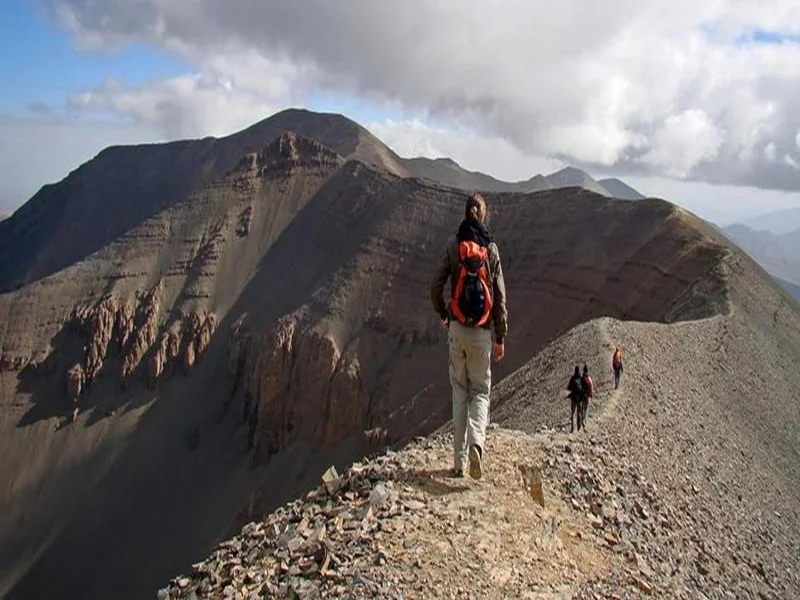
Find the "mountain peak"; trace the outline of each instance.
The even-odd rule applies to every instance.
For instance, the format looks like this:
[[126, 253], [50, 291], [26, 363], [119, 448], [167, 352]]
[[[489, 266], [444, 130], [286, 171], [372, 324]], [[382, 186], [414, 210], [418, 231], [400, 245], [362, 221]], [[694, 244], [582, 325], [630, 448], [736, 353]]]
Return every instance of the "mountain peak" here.
[[584, 176], [589, 176], [586, 172], [576, 167], [568, 165], [552, 174], [555, 176], [561, 175], [566, 176], [577, 176], [575, 175]]
[[591, 191], [605, 196], [609, 195], [608, 191], [583, 170], [572, 166], [567, 166], [546, 177], [546, 179], [551, 186], [555, 188], [564, 187], [582, 187]]
[[612, 197], [627, 200], [640, 200], [647, 197], [618, 178], [607, 178], [598, 181], [598, 183], [606, 189]]

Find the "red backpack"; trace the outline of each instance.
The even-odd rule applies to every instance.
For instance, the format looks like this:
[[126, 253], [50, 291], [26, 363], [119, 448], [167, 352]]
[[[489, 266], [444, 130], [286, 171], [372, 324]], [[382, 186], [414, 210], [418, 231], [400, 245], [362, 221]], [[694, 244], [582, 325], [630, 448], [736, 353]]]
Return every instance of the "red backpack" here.
[[593, 393], [593, 383], [590, 376], [587, 374], [582, 376], [584, 387], [584, 395], [586, 399], [591, 398]]
[[492, 293], [492, 286], [490, 282], [488, 264], [488, 251], [486, 247], [471, 241], [462, 241], [459, 245], [460, 264], [451, 302], [451, 311], [454, 317], [463, 325], [479, 327], [485, 325], [490, 317], [493, 304]]

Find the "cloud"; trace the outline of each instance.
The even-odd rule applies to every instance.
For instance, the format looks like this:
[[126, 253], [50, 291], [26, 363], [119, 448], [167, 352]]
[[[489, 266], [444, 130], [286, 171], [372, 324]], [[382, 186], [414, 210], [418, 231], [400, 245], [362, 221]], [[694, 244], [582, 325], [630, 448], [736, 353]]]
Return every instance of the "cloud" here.
[[201, 73], [188, 74], [161, 81], [151, 81], [139, 86], [125, 86], [112, 79], [95, 88], [72, 96], [69, 101], [69, 108], [122, 114], [136, 122], [157, 128], [170, 138], [190, 137], [210, 135], [220, 136], [245, 127], [265, 117], [284, 105], [304, 96], [303, 70], [285, 62], [275, 62], [264, 59], [255, 53], [243, 51], [235, 56], [217, 55], [208, 58]]
[[764, 148], [764, 155], [766, 159], [770, 162], [775, 162], [777, 155], [777, 151], [774, 142], [769, 142]]
[[201, 75], [187, 75], [134, 87], [124, 86], [112, 80], [92, 90], [74, 95], [69, 102], [69, 108], [121, 114], [131, 117], [134, 122], [154, 126], [170, 138], [196, 137], [206, 135], [221, 135], [248, 125], [274, 111], [273, 107], [250, 94], [237, 91], [223, 81], [207, 78]]
[[722, 143], [722, 134], [704, 111], [691, 109], [679, 114], [668, 117], [654, 132], [649, 150], [642, 158], [643, 163], [662, 168], [667, 174], [679, 178], [685, 178], [693, 168], [705, 161], [710, 161], [716, 158]]
[[509, 181], [526, 180], [536, 173], [549, 173], [564, 166], [563, 162], [543, 157], [524, 154], [507, 141], [499, 137], [480, 136], [470, 132], [456, 131], [433, 127], [416, 120], [397, 121], [389, 120], [364, 124], [369, 130], [401, 156], [409, 158], [419, 156], [430, 158], [448, 157], [454, 160], [465, 169], [486, 172], [497, 178]]
[[523, 152], [623, 172], [669, 176], [782, 189], [800, 189], [800, 172], [785, 159], [771, 161], [765, 147], [774, 148], [776, 157], [797, 156], [795, 133], [800, 126], [794, 98], [800, 97], [800, 43], [757, 43], [759, 38], [790, 40], [800, 32], [800, 5], [793, 0], [718, 0], [702, 3], [685, 0], [577, 0], [573, 2], [513, 0], [479, 1], [411, 0], [401, 3], [377, 3], [370, 0], [229, 0], [142, 0], [136, 1], [46, 0], [54, 15], [84, 46], [98, 48], [143, 41], [179, 55], [197, 66], [196, 76], [129, 89], [104, 86], [75, 100], [80, 105], [123, 112], [168, 132], [225, 131], [265, 107], [300, 101], [309, 90], [355, 95], [377, 103], [390, 102], [443, 129], [465, 124], [477, 135], [503, 139]]

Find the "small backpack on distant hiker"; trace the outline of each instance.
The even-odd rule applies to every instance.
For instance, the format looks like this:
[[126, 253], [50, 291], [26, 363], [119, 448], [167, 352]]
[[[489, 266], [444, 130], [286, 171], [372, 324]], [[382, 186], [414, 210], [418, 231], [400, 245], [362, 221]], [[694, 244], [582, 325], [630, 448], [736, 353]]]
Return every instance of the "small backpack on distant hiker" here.
[[451, 306], [453, 316], [461, 323], [468, 326], [480, 327], [486, 324], [491, 316], [493, 303], [488, 264], [488, 249], [474, 241], [461, 241], [459, 245], [460, 264]]
[[570, 393], [570, 399], [574, 401], [580, 401], [584, 399], [585, 392], [583, 379], [579, 372], [576, 369], [576, 373], [570, 379], [567, 389]]
[[584, 394], [584, 398], [587, 400], [591, 398], [593, 394], [593, 383], [588, 373], [584, 373], [581, 378], [581, 382], [583, 387]]

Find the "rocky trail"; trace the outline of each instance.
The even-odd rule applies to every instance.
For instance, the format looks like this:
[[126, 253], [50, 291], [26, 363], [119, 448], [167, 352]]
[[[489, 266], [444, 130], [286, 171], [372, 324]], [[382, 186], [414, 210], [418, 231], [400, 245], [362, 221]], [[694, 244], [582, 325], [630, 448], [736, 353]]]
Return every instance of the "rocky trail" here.
[[[341, 476], [329, 472], [331, 478], [308, 496], [274, 513], [263, 522], [247, 524], [238, 538], [223, 543], [207, 561], [194, 565], [192, 573], [175, 578], [171, 586], [159, 592], [159, 598], [365, 597], [426, 598], [436, 589], [436, 595], [453, 598], [484, 597], [570, 598], [592, 580], [610, 578], [615, 572], [627, 573], [625, 554], [603, 547], [606, 533], [584, 511], [576, 511], [559, 488], [552, 486], [547, 478], [561, 464], [572, 464], [572, 456], [563, 457], [559, 444], [543, 445], [544, 435], [535, 439], [523, 433], [494, 428], [487, 442], [486, 476], [479, 481], [452, 478], [448, 470], [451, 439], [447, 434], [417, 441], [399, 453], [394, 452], [354, 465]], [[537, 464], [547, 464], [544, 487], [536, 485]], [[647, 586], [645, 582], [632, 580], [632, 585]]]
[[[677, 510], [661, 497], [662, 490], [634, 466], [627, 466], [606, 435], [541, 433], [533, 435], [493, 427], [487, 440], [485, 477], [478, 481], [452, 478], [448, 471], [451, 437], [446, 434], [415, 442], [399, 453], [394, 452], [354, 465], [340, 477], [333, 470], [319, 488], [262, 521], [246, 525], [239, 537], [221, 544], [208, 560], [194, 565], [192, 572], [175, 578], [169, 587], [159, 591], [158, 598], [430, 598], [533, 598], [540, 599], [660, 597], [682, 598], [715, 597], [783, 597], [770, 591], [764, 564], [741, 559], [736, 580], [708, 577], [717, 566], [710, 545], [698, 531], [686, 531], [687, 505]], [[682, 552], [696, 546], [701, 549], [694, 560], [681, 561]]]
[[[793, 546], [798, 537], [796, 508], [781, 508], [790, 496], [776, 487], [770, 471], [754, 462], [746, 469], [747, 439], [723, 428], [703, 435], [703, 420], [715, 406], [679, 389], [680, 385], [697, 386], [690, 369], [672, 374], [658, 350], [699, 338], [714, 346], [717, 336], [736, 326], [735, 319], [715, 318], [676, 327], [601, 319], [581, 326], [557, 343], [561, 351], [603, 359], [612, 339], [625, 347], [628, 367], [618, 390], [614, 390], [609, 369], [595, 369], [596, 392], [585, 431], [569, 433], [565, 418], [553, 426], [525, 424], [526, 411], [513, 409], [514, 398], [495, 412], [487, 439], [484, 477], [478, 481], [450, 476], [452, 437], [448, 426], [405, 447], [353, 465], [342, 476], [330, 471], [316, 490], [258, 522], [248, 524], [237, 538], [224, 543], [208, 558], [158, 592], [158, 598], [537, 598], [789, 598], [800, 592]], [[557, 406], [569, 418], [560, 375], [550, 385], [544, 373], [527, 372], [530, 384], [557, 398]], [[505, 415], [516, 413], [515, 429], [507, 428]], [[675, 436], [675, 444], [663, 442], [666, 435]]]

